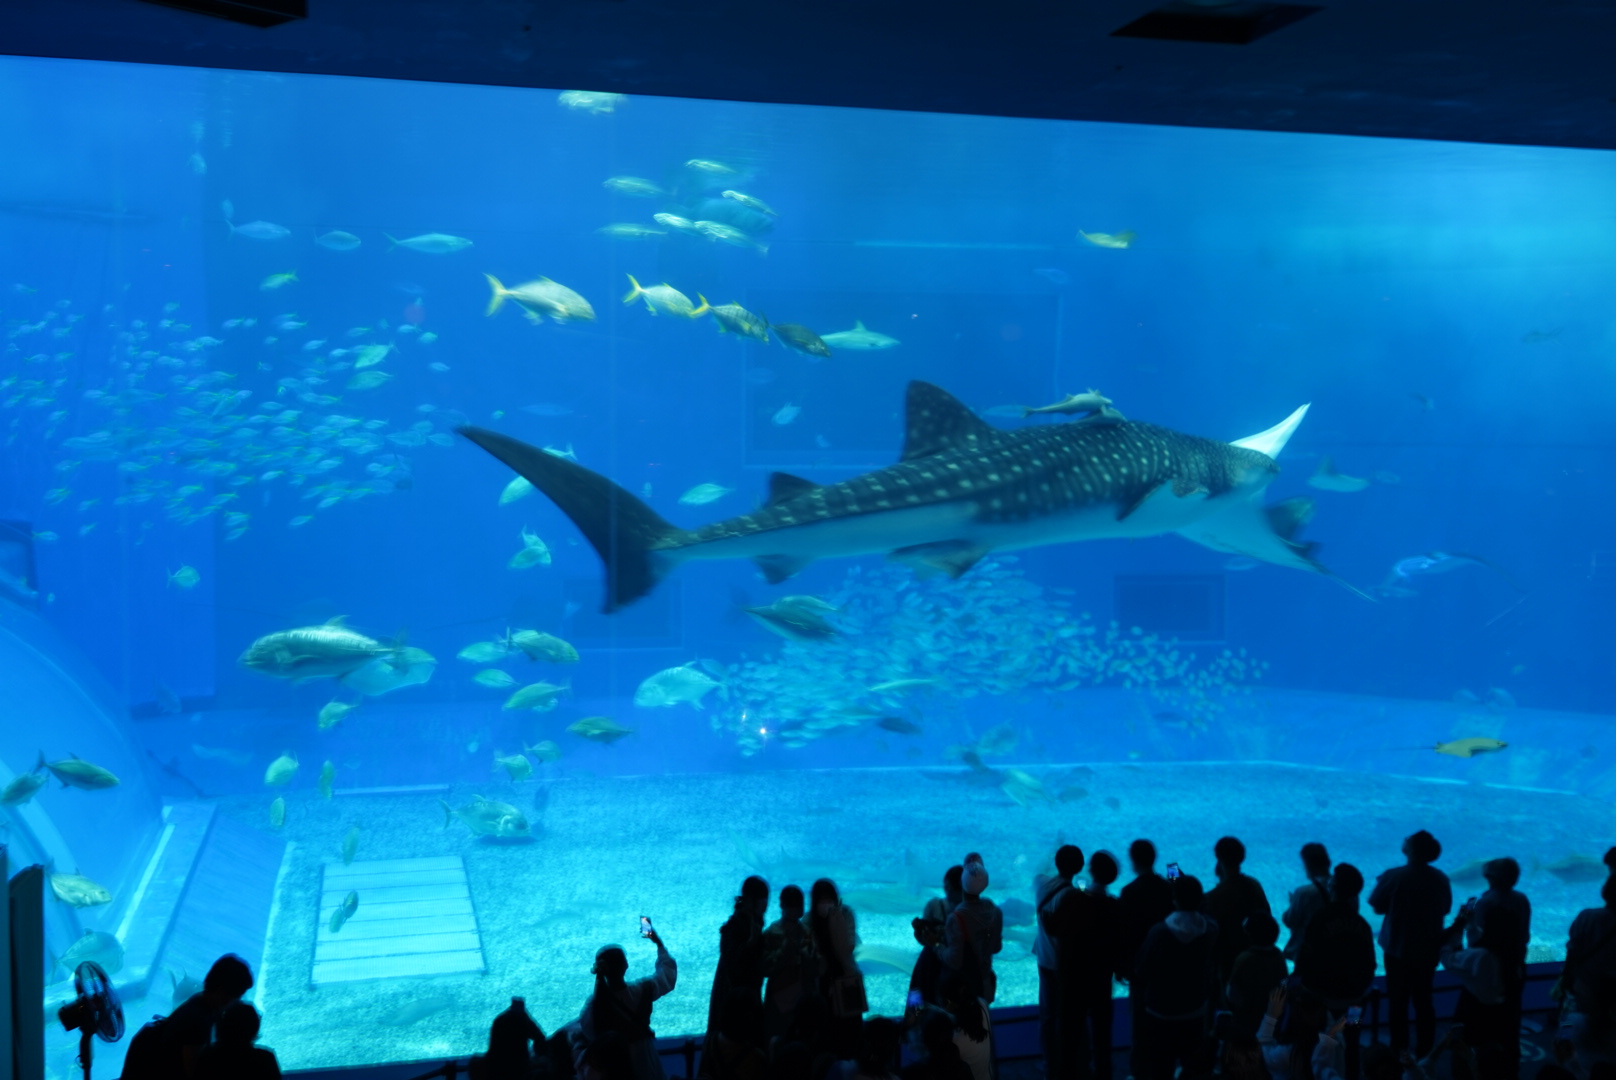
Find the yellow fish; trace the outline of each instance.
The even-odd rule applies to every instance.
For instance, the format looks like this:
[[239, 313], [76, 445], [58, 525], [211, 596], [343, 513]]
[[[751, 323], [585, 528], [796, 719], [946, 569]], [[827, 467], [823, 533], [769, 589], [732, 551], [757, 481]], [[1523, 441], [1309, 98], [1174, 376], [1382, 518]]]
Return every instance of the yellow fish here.
[[1434, 748], [1437, 753], [1468, 759], [1480, 754], [1500, 751], [1507, 748], [1508, 744], [1497, 739], [1481, 737], [1471, 737], [1436, 744]]
[[1112, 249], [1124, 250], [1129, 248], [1136, 237], [1136, 233], [1130, 229], [1114, 234], [1096, 232], [1090, 233], [1079, 230], [1078, 236], [1096, 246]]

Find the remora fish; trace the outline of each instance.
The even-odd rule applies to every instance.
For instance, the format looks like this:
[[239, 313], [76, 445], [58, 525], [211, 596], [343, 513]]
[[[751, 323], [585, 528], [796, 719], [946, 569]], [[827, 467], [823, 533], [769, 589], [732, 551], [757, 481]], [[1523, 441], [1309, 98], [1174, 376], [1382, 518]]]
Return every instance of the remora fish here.
[[1259, 497], [1279, 470], [1275, 458], [1307, 412], [1304, 405], [1277, 426], [1232, 443], [1191, 436], [1145, 423], [1106, 418], [1008, 431], [993, 428], [947, 392], [919, 380], [907, 387], [905, 443], [899, 464], [826, 486], [781, 472], [771, 475], [769, 500], [763, 508], [688, 531], [666, 522], [649, 506], [605, 477], [499, 433], [470, 426], [457, 430], [528, 479], [572, 519], [598, 553], [606, 569], [605, 613], [647, 595], [674, 566], [691, 559], [751, 558], [773, 584], [787, 579], [815, 559], [880, 552], [959, 577], [989, 552], [1092, 539], [1145, 537], [1175, 532], [1210, 548], [1333, 577], [1294, 536], [1312, 511], [1305, 498], [1264, 508]]

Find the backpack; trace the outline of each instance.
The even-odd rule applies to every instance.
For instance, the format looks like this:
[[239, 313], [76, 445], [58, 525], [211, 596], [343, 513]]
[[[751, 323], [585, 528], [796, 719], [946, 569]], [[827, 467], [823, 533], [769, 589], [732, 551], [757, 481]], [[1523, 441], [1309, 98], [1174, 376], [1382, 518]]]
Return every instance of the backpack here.
[[122, 1074], [123, 1080], [168, 1080], [172, 1070], [171, 1063], [167, 1057], [166, 1032], [167, 1016], [159, 1014], [143, 1025], [131, 1039], [126, 1052]]

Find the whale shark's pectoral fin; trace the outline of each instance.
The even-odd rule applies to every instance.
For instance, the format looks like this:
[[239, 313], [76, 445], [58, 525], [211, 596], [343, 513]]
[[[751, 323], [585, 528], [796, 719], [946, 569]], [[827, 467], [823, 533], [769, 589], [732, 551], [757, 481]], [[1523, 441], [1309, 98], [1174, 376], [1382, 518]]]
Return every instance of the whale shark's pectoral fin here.
[[753, 560], [763, 574], [768, 584], [778, 584], [794, 576], [813, 559], [807, 557], [781, 554], [756, 556]]
[[1255, 497], [1234, 501], [1223, 511], [1177, 530], [1184, 537], [1217, 551], [1247, 556], [1278, 565], [1315, 572], [1330, 578], [1361, 597], [1373, 601], [1374, 597], [1341, 578], [1315, 559], [1319, 545], [1295, 539], [1301, 528], [1313, 517], [1312, 499], [1294, 498], [1265, 508]]
[[965, 573], [989, 552], [990, 548], [965, 540], [951, 540], [913, 545], [897, 549], [889, 553], [888, 559], [909, 564], [918, 571], [938, 571], [948, 574], [951, 579], [957, 579]]

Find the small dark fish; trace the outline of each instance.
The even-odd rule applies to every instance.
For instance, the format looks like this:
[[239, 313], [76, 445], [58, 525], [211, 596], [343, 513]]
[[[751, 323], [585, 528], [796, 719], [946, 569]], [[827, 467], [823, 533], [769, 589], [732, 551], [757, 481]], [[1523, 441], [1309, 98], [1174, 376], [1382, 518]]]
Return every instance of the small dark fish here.
[[810, 356], [828, 359], [831, 355], [830, 347], [815, 333], [801, 325], [789, 324], [773, 324], [772, 329], [785, 346]]
[[338, 908], [334, 910], [328, 924], [329, 932], [334, 934], [340, 931], [345, 924], [357, 910], [358, 898], [356, 891], [350, 891]]
[[903, 735], [919, 735], [923, 731], [919, 725], [903, 717], [895, 716], [882, 716], [876, 722], [876, 726], [884, 730]]
[[1103, 799], [1104, 805], [1113, 810], [1119, 810], [1121, 806], [1121, 802], [1118, 798], [1109, 796]]
[[180, 781], [192, 789], [199, 798], [207, 798], [206, 794], [200, 786], [186, 775], [179, 767], [178, 758], [174, 757], [165, 763], [148, 749], [148, 756], [157, 763], [160, 771]]
[[1003, 925], [1008, 926], [1016, 926], [1029, 925], [1034, 921], [1035, 910], [1032, 904], [1019, 898], [1012, 897], [1001, 901], [998, 905], [1003, 917]]

